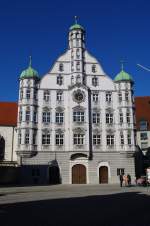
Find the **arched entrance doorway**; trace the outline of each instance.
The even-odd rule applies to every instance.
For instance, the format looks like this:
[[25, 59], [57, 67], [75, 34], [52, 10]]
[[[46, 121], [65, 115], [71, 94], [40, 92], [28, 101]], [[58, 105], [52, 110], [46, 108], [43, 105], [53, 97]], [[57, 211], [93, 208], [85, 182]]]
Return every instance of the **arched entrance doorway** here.
[[86, 167], [83, 165], [81, 164], [77, 164], [73, 166], [72, 169], [72, 184], [86, 184]]
[[49, 168], [49, 184], [59, 184], [60, 182], [60, 171], [58, 166], [56, 165], [50, 165]]
[[106, 166], [101, 166], [99, 169], [99, 183], [101, 184], [105, 183], [106, 185], [108, 182], [108, 167]]

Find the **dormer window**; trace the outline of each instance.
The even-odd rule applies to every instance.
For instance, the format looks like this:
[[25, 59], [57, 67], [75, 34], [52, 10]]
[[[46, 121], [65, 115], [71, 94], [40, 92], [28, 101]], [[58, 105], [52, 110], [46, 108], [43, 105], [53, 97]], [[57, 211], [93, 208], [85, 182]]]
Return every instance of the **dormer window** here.
[[60, 72], [64, 71], [64, 67], [63, 63], [60, 63], [59, 66], [59, 71], [62, 71]]
[[92, 72], [95, 73], [96, 73], [96, 65], [92, 65]]
[[92, 84], [93, 86], [97, 86], [98, 84], [98, 79], [95, 75], [92, 79]]
[[57, 75], [57, 83], [58, 85], [62, 85], [63, 83], [63, 78], [60, 74], [58, 77]]

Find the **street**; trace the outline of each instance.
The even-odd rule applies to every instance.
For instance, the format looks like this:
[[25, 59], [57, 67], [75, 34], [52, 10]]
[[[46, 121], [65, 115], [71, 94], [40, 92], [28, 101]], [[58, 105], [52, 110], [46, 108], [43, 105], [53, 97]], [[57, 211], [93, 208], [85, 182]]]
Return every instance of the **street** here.
[[123, 187], [121, 188], [117, 185], [56, 185], [52, 186], [45, 186], [23, 187], [0, 187], [0, 226], [20, 225], [21, 226], [73, 226], [113, 226], [149, 226], [150, 200], [150, 187]]

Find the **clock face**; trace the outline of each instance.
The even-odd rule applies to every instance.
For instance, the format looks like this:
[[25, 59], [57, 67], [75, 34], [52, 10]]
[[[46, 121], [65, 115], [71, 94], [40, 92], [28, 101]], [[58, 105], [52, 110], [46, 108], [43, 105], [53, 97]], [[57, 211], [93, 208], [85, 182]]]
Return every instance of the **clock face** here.
[[81, 90], [77, 90], [76, 92], [75, 90], [73, 97], [75, 101], [79, 103], [83, 101], [84, 101], [84, 96], [85, 96], [83, 92]]

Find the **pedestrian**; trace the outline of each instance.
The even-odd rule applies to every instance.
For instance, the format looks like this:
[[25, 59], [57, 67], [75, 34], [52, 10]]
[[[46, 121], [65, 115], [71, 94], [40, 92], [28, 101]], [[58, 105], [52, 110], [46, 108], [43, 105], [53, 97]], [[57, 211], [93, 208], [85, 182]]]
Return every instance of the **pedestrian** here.
[[123, 174], [120, 174], [120, 187], [122, 187], [123, 181]]
[[131, 186], [131, 177], [129, 173], [127, 176], [128, 186]]
[[126, 175], [124, 173], [123, 177], [123, 181], [126, 187], [128, 184], [128, 179]]

